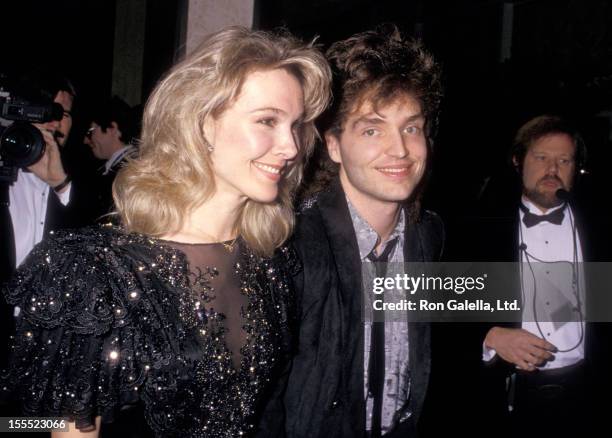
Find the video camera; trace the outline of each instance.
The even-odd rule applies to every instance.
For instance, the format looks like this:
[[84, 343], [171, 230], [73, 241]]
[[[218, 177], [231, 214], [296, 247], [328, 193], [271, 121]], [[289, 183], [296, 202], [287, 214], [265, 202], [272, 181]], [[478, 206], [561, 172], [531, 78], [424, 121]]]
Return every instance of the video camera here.
[[32, 102], [14, 95], [0, 87], [0, 184], [5, 183], [12, 184], [17, 178], [17, 169], [26, 168], [40, 160], [45, 151], [46, 143], [40, 131], [30, 123], [43, 123], [54, 120], [61, 120], [63, 116], [63, 107], [57, 103], [49, 103], [43, 104]]

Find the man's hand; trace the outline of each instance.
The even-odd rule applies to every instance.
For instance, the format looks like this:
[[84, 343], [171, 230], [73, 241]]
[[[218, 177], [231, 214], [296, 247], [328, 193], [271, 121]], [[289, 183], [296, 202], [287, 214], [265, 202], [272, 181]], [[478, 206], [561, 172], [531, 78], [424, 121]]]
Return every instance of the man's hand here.
[[58, 145], [51, 131], [42, 128], [39, 126], [35, 125], [41, 132], [46, 144], [45, 152], [39, 161], [28, 167], [29, 170], [45, 182], [51, 187], [55, 187], [62, 183], [67, 177], [62, 164]]
[[506, 361], [514, 364], [523, 370], [530, 371], [534, 371], [536, 367], [553, 358], [553, 354], [557, 349], [554, 345], [542, 339], [523, 329], [493, 327], [488, 332], [485, 339], [485, 347], [494, 349], [499, 356]]

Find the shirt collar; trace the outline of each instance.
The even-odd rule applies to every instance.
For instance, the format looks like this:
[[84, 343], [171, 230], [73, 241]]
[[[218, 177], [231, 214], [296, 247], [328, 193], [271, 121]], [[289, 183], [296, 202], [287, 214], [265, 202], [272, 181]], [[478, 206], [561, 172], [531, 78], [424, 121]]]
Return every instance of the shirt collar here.
[[111, 156], [106, 162], [104, 166], [104, 170], [103, 174], [107, 174], [111, 170], [115, 163], [121, 160], [125, 155], [130, 153], [134, 148], [132, 145], [129, 144], [114, 152]]
[[[361, 260], [365, 260], [370, 253], [374, 250], [378, 241], [378, 234], [366, 220], [360, 216], [355, 207], [351, 203], [347, 196], [346, 198], [351, 218], [357, 239], [358, 246]], [[389, 238], [383, 247], [390, 241], [396, 238], [402, 238], [405, 225], [405, 218], [404, 209], [400, 208], [400, 215], [397, 223]]]
[[[557, 206], [549, 209], [544, 213], [533, 203], [527, 198], [525, 196], [521, 196], [521, 201], [529, 211], [531, 213], [539, 216], [551, 213], [559, 209], [565, 208], [566, 204], [565, 202], [564, 202]], [[523, 214], [521, 211], [521, 215]]]

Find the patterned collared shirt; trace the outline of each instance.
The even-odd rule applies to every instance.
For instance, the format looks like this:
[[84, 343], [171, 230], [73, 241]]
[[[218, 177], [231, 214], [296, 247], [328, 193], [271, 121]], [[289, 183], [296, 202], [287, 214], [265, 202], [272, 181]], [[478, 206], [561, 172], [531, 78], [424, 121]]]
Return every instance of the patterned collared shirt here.
[[[400, 422], [410, 417], [411, 413], [408, 408], [410, 389], [408, 326], [407, 322], [392, 322], [388, 321], [385, 325], [385, 374], [382, 407], [382, 434], [389, 431]], [[367, 221], [361, 217], [347, 197], [349, 210], [356, 235], [364, 276], [369, 275], [374, 276], [374, 267], [368, 258], [378, 243], [379, 236]], [[397, 238], [398, 242], [389, 256], [389, 262], [387, 276], [395, 276], [404, 261], [404, 249], [406, 217], [403, 208], [396, 226], [389, 238], [382, 246], [381, 253], [389, 242]], [[369, 394], [368, 381], [368, 368], [370, 356], [371, 332], [371, 318], [365, 318], [364, 327], [364, 395], [366, 402], [366, 430], [371, 430], [371, 425], [373, 409], [373, 397]], [[367, 309], [372, 309], [370, 303], [363, 302]]]

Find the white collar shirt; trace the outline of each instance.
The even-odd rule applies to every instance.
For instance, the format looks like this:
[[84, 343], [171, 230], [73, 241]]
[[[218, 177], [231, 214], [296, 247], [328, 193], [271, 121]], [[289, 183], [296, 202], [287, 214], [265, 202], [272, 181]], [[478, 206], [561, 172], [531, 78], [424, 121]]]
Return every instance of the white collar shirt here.
[[[559, 208], [565, 208], [563, 222], [559, 225], [544, 221], [527, 228], [523, 222], [524, 212], [519, 210], [520, 219], [518, 228], [519, 244], [524, 244], [524, 250], [519, 250], [519, 259], [521, 263], [522, 298], [524, 319], [522, 328], [552, 343], [559, 351], [554, 354], [554, 359], [545, 363], [540, 369], [552, 369], [572, 365], [584, 359], [584, 335], [585, 331], [584, 314], [584, 286], [581, 265], [583, 258], [580, 242], [573, 212], [569, 206], [563, 205], [546, 211], [547, 214]], [[565, 323], [557, 318], [547, 318], [541, 315], [555, 315], [554, 310], [547, 314], [547, 308], [555, 305], [555, 300], [547, 300], [545, 286], [547, 285], [553, 285], [552, 289], [563, 290], [571, 301], [573, 309], [577, 309], [579, 302], [581, 306], [578, 318], [567, 318], [574, 320]], [[522, 202], [532, 214], [539, 215], [544, 214], [527, 199], [523, 198]], [[575, 271], [577, 278], [576, 286], [571, 284], [572, 279], [559, 273]], [[560, 277], [567, 281], [555, 288], [554, 284]], [[536, 311], [534, 312], [533, 304], [534, 293], [536, 297]], [[534, 290], [534, 280], [538, 281]]]
[[137, 149], [133, 145], [129, 144], [114, 152], [109, 159], [105, 162], [104, 167], [103, 175], [107, 175], [113, 168], [117, 163], [121, 162], [126, 155], [130, 155]]
[[67, 205], [70, 199], [71, 185], [62, 193], [57, 194], [51, 190], [48, 184], [32, 173], [19, 169], [17, 181], [9, 187], [9, 199], [10, 203], [9, 210], [15, 238], [16, 266], [20, 265], [37, 243], [42, 240], [45, 226], [47, 207], [49, 196], [57, 196], [63, 205]]

